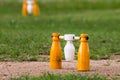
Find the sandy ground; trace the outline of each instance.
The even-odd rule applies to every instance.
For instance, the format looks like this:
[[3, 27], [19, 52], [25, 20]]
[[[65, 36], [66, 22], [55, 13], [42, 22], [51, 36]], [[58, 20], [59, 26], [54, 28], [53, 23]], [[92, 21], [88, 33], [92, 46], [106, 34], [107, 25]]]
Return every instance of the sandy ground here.
[[76, 65], [77, 67], [77, 61], [68, 62], [64, 61], [62, 63], [62, 69], [57, 69], [53, 70], [49, 68], [49, 62], [0, 62], [0, 80], [7, 80], [9, 78], [18, 77], [23, 75], [38, 76], [42, 75], [42, 74], [47, 72], [52, 73], [59, 73], [61, 74], [66, 73], [64, 74], [71, 73], [75, 74], [77, 73], [90, 75], [98, 73], [101, 76], [105, 76], [109, 78], [109, 79], [114, 78], [116, 78], [120, 80], [120, 57], [119, 59], [111, 60], [91, 60], [90, 63], [90, 71], [85, 72], [81, 72], [77, 71]]

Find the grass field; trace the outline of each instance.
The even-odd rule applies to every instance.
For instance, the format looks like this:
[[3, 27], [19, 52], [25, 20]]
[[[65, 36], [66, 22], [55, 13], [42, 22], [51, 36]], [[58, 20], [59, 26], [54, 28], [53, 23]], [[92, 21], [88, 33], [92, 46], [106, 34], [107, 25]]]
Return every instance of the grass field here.
[[107, 78], [98, 76], [99, 75], [95, 75], [91, 77], [85, 76], [81, 76], [80, 74], [74, 75], [75, 74], [63, 75], [56, 74], [58, 75], [56, 75], [48, 73], [49, 74], [45, 74], [39, 77], [35, 77], [23, 76], [19, 78], [15, 78], [11, 80], [75, 80], [73, 79], [78, 80], [107, 80]]
[[[41, 12], [41, 16], [37, 17], [31, 16], [23, 17], [21, 14], [21, 10], [22, 4], [20, 0], [6, 0], [2, 1], [2, 0], [0, 2], [0, 61], [12, 61], [10, 60], [26, 61], [39, 60], [39, 55], [42, 54], [49, 54], [49, 52], [51, 45], [51, 35], [53, 32], [57, 32], [61, 34], [62, 35], [69, 33], [76, 34], [74, 35], [78, 36], [82, 33], [86, 33], [89, 34], [89, 45], [90, 49], [91, 59], [106, 59], [110, 58], [110, 55], [115, 54], [120, 54], [120, 41], [119, 43], [120, 37], [120, 1], [118, 0], [103, 0], [99, 1], [95, 0], [67, 0], [63, 1], [59, 0], [51, 0], [53, 1], [47, 0], [46, 1], [42, 0], [42, 1], [38, 0], [39, 2]], [[76, 56], [80, 42], [78, 41], [74, 41], [74, 42], [76, 49]], [[61, 40], [62, 51], [65, 44], [65, 41]]]
[[[118, 0], [38, 0], [40, 7], [41, 12], [41, 16], [37, 17], [32, 16], [32, 15], [25, 17], [24, 18], [21, 14], [22, 0], [0, 0], [0, 61], [15, 61], [13, 60], [22, 61], [36, 61], [40, 59], [39, 55], [43, 54], [45, 55], [49, 55], [50, 48], [51, 46], [51, 35], [53, 32], [57, 32], [61, 34], [62, 35], [70, 33], [74, 34], [78, 37], [81, 33], [85, 33], [89, 34], [89, 45], [91, 57], [91, 59], [106, 59], [110, 58], [111, 55], [118, 54], [120, 55], [120, 41], [119, 43], [120, 37], [120, 1]], [[14, 80], [54, 80], [74, 80], [72, 79], [81, 80], [107, 80], [106, 78], [97, 76], [92, 77], [77, 75], [70, 74], [68, 75], [58, 75], [49, 74], [38, 77], [33, 77], [25, 76], [18, 78], [11, 79]], [[76, 49], [76, 56], [80, 42], [78, 41], [74, 41], [74, 42]], [[62, 40], [61, 39], [61, 44], [62, 50], [63, 52], [63, 48], [66, 42]]]

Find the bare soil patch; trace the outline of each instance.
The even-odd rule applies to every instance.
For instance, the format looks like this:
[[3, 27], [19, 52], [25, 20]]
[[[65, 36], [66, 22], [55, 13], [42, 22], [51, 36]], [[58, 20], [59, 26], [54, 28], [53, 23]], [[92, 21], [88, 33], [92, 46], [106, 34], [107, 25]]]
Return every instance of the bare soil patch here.
[[62, 64], [62, 69], [50, 69], [49, 66], [49, 62], [0, 62], [0, 80], [6, 80], [12, 77], [12, 78], [17, 77], [24, 75], [35, 76], [39, 76], [43, 74], [48, 72], [51, 73], [57, 73], [64, 74], [71, 73], [76, 74], [78, 73], [83, 75], [85, 74], [86, 76], [86, 74], [91, 76], [91, 75], [95, 74], [99, 74], [97, 75], [108, 77], [110, 79], [114, 78], [119, 79], [120, 79], [120, 56], [118, 57], [117, 55], [117, 58], [113, 58], [112, 60], [91, 60], [90, 63], [90, 71], [85, 72], [81, 72], [77, 71], [77, 62], [76, 60], [71, 62], [69, 62], [63, 61]]

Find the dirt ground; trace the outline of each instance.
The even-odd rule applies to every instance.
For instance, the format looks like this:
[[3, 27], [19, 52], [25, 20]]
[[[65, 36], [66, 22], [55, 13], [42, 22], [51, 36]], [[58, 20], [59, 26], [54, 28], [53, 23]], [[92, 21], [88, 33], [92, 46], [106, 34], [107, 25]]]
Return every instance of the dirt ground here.
[[47, 72], [52, 73], [57, 73], [64, 74], [71, 73], [76, 74], [76, 73], [88, 75], [99, 74], [97, 75], [108, 77], [109, 79], [116, 78], [120, 80], [120, 55], [116, 56], [113, 56], [113, 58], [109, 60], [90, 60], [90, 71], [85, 72], [81, 72], [77, 71], [76, 65], [77, 67], [77, 62], [76, 60], [71, 62], [62, 61], [62, 69], [56, 69], [54, 70], [53, 68], [53, 70], [49, 68], [49, 62], [0, 62], [0, 80], [6, 80], [10, 78], [18, 77], [24, 75], [34, 76], [38, 76], [42, 75], [42, 74]]

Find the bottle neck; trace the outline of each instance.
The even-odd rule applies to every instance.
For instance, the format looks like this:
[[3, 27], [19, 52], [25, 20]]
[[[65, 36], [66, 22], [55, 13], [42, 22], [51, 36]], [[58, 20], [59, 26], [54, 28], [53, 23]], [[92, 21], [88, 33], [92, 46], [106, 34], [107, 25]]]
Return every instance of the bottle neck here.
[[74, 42], [70, 40], [68, 40], [67, 43], [71, 43], [70, 44]]

